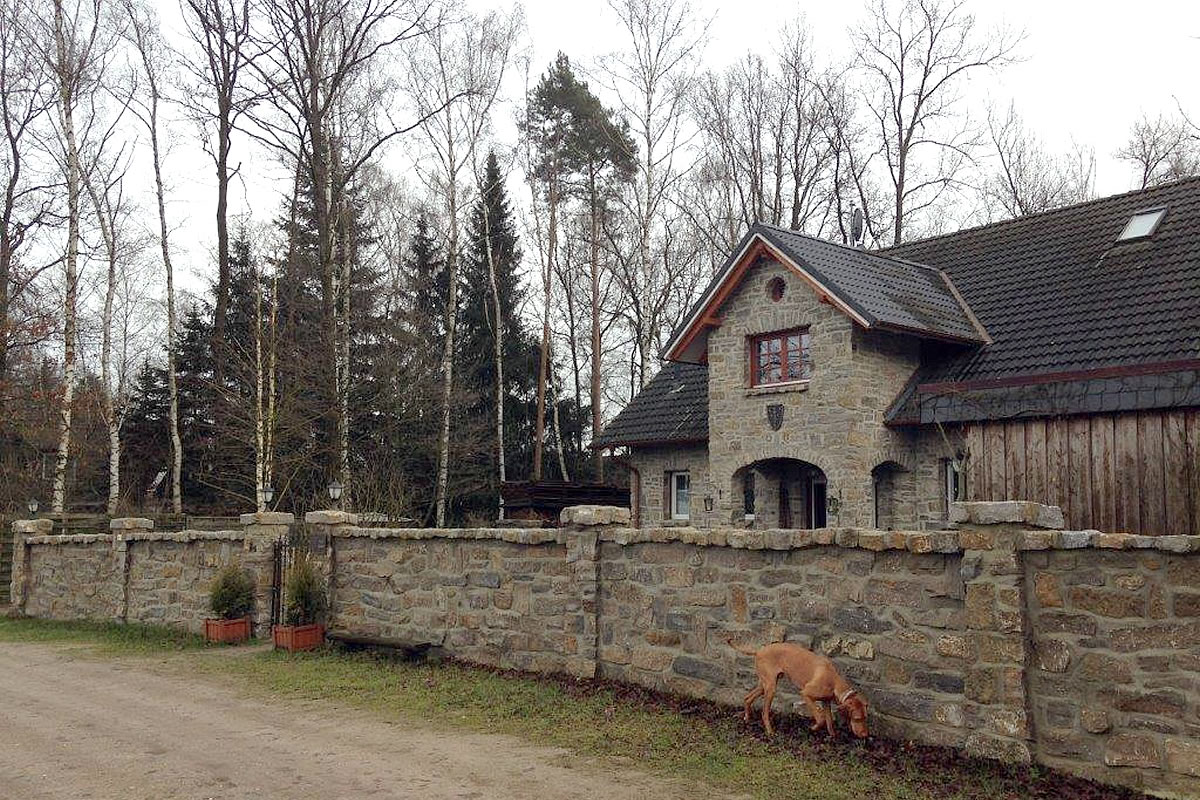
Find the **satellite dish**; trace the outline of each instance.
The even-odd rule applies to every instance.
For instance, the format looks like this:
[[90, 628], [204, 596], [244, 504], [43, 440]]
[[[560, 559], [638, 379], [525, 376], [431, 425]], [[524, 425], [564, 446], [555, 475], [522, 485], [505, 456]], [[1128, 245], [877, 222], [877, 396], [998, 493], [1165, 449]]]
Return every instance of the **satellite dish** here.
[[854, 207], [851, 211], [851, 234], [853, 244], [857, 245], [862, 241], [863, 235], [864, 220], [861, 209]]

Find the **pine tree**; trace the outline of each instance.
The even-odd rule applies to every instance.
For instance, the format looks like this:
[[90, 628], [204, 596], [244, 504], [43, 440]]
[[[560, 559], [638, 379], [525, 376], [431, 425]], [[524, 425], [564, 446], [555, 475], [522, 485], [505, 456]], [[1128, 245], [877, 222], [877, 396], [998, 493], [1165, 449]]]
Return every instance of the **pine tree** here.
[[[497, 375], [495, 352], [497, 331], [500, 336], [503, 380], [505, 457], [508, 480], [528, 476], [532, 461], [531, 438], [537, 376], [537, 344], [527, 332], [518, 314], [525, 297], [519, 269], [521, 259], [516, 228], [499, 165], [494, 153], [489, 153], [482, 181], [482, 193], [472, 209], [468, 225], [468, 245], [462, 261], [462, 297], [459, 339], [459, 376], [472, 398], [465, 417], [477, 425], [484, 422], [479, 458], [470, 465], [476, 489], [462, 505], [482, 515], [494, 511], [498, 490], [498, 452], [496, 426]], [[492, 285], [492, 263], [495, 267], [495, 292]]]

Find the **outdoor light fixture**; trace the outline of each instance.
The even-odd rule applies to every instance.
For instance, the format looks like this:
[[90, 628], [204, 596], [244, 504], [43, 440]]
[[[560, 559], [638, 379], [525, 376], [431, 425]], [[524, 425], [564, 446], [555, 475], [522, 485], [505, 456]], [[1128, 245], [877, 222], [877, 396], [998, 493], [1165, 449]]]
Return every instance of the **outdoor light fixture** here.
[[31, 515], [36, 515], [39, 507], [38, 499], [32, 497], [27, 501], [27, 506], [28, 510]]
[[712, 512], [714, 505], [714, 498], [710, 495], [706, 495], [703, 499], [704, 508], [706, 512]]
[[262, 491], [263, 495], [264, 503], [269, 504], [273, 501], [274, 495], [274, 491], [273, 487], [269, 484], [265, 485]]
[[343, 485], [335, 479], [328, 484], [328, 493], [331, 500], [336, 503], [340, 501], [343, 491]]

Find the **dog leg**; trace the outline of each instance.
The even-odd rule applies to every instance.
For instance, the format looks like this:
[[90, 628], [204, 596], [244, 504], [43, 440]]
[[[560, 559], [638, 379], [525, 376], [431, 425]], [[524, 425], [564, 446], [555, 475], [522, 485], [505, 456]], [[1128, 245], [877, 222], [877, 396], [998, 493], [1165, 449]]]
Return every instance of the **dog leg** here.
[[745, 696], [744, 707], [743, 721], [749, 723], [752, 713], [753, 703], [764, 694], [764, 689], [761, 683]]
[[762, 718], [765, 731], [768, 735], [774, 735], [774, 730], [771, 721], [771, 709], [776, 687], [774, 682], [770, 682], [764, 689], [764, 700], [762, 712]]
[[823, 726], [825, 712], [821, 704], [810, 697], [802, 694], [802, 698], [806, 704], [808, 708], [813, 721], [810, 725], [810, 730], [815, 732]]

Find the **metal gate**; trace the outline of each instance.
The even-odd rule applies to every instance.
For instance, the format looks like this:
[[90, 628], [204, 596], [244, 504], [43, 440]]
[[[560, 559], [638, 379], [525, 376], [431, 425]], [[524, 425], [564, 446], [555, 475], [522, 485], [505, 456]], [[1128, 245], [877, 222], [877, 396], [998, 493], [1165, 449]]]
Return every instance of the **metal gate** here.
[[[299, 522], [289, 525], [287, 538], [278, 540], [273, 543], [271, 598], [271, 625], [282, 624], [286, 616], [286, 596], [285, 585], [288, 572], [298, 559], [324, 554], [327, 543], [327, 536], [313, 533], [304, 522]], [[319, 556], [316, 565], [321, 566]]]

